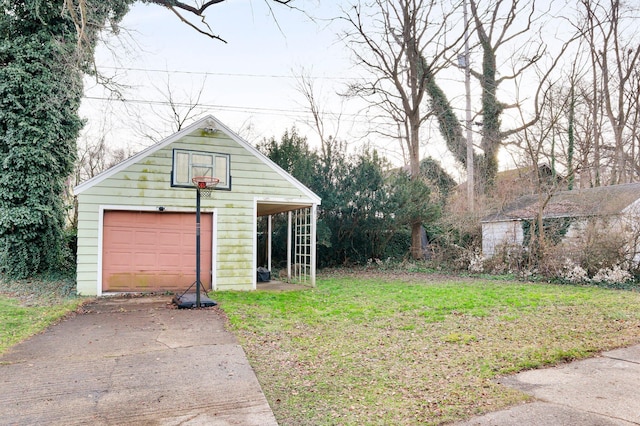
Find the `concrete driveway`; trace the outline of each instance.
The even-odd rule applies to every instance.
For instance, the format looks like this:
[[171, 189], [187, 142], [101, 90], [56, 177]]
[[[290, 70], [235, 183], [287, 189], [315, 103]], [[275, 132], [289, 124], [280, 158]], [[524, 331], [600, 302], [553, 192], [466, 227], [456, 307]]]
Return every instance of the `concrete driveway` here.
[[73, 316], [15, 347], [0, 358], [0, 423], [12, 425], [68, 425], [77, 424], [112, 425], [278, 425], [242, 348], [231, 333], [224, 331], [224, 319], [216, 309], [186, 310], [172, 309], [169, 296], [137, 298], [103, 298], [85, 306], [86, 313]]
[[517, 389], [534, 397], [535, 402], [515, 406], [508, 409], [492, 413], [456, 424], [456, 426], [546, 426], [550, 425], [581, 426], [623, 426], [640, 425], [640, 400], [639, 396], [640, 370], [640, 345], [606, 352], [597, 357], [574, 362], [551, 368], [527, 371], [500, 379], [499, 383]]

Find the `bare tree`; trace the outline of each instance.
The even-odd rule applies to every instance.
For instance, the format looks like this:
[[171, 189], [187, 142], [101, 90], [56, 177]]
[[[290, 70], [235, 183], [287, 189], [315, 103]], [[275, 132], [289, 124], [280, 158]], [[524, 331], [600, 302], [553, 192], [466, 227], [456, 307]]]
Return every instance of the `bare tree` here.
[[66, 212], [68, 222], [73, 228], [77, 227], [78, 213], [77, 206], [77, 198], [72, 192], [72, 188], [84, 181], [90, 179], [102, 172], [116, 165], [133, 154], [132, 150], [125, 148], [112, 148], [108, 146], [106, 142], [109, 131], [107, 123], [103, 120], [98, 131], [98, 137], [89, 139], [85, 135], [80, 137], [77, 146], [77, 156], [73, 172], [67, 182], [65, 196], [65, 203], [68, 207]]
[[[311, 116], [312, 122], [308, 124], [313, 128], [320, 138], [320, 159], [323, 163], [323, 167], [329, 175], [325, 178], [329, 183], [335, 177], [330, 175], [333, 171], [332, 165], [332, 156], [335, 150], [340, 150], [344, 148], [343, 144], [339, 138], [342, 114], [341, 111], [337, 113], [327, 113], [324, 108], [321, 101], [318, 97], [314, 82], [308, 72], [301, 70], [297, 78], [296, 87], [305, 99], [308, 110]], [[329, 123], [333, 123], [331, 128]]]
[[[580, 0], [584, 12], [582, 34], [588, 41], [593, 67], [593, 96], [599, 96], [613, 139], [613, 167], [610, 178], [611, 184], [628, 182], [632, 177], [635, 166], [633, 155], [629, 155], [635, 145], [633, 140], [634, 128], [634, 120], [637, 115], [637, 70], [640, 65], [640, 45], [637, 27], [631, 28], [625, 24], [632, 24], [638, 9], [617, 0]], [[595, 123], [598, 111], [595, 107], [592, 111]], [[598, 104], [594, 97], [594, 107]], [[603, 132], [599, 131], [601, 137]]]
[[[534, 266], [532, 262], [542, 262], [546, 256], [549, 243], [545, 229], [544, 216], [546, 207], [554, 194], [559, 190], [566, 189], [567, 181], [571, 180], [575, 169], [570, 170], [568, 166], [568, 160], [570, 156], [567, 149], [558, 149], [558, 145], [563, 146], [567, 141], [567, 117], [571, 107], [571, 88], [566, 89], [548, 84], [541, 93], [539, 110], [541, 118], [533, 124], [526, 127], [515, 135], [514, 139], [523, 152], [526, 165], [525, 170], [530, 170], [529, 177], [534, 194], [537, 198], [534, 220], [531, 224], [529, 245], [530, 255], [528, 259], [530, 268]], [[528, 118], [522, 107], [518, 107], [518, 112], [521, 122], [526, 123]], [[557, 172], [558, 166], [562, 167], [569, 175], [560, 176]]]
[[633, 168], [633, 172], [630, 178], [631, 181], [640, 181], [640, 69], [636, 69], [632, 75], [632, 85], [633, 91], [630, 95], [630, 99], [633, 112], [627, 126], [632, 139], [631, 148], [632, 148], [630, 157]]
[[[602, 130], [606, 125], [605, 121], [604, 107], [599, 101], [599, 90], [593, 88], [593, 82], [590, 78], [593, 70], [592, 63], [592, 57], [586, 40], [582, 38], [571, 61], [571, 70], [562, 77], [563, 84], [557, 87], [557, 98], [563, 100], [567, 106], [567, 123], [563, 119], [555, 133], [561, 142], [564, 134], [568, 137], [566, 149], [557, 158], [561, 161], [566, 159], [566, 168], [569, 178], [568, 189], [593, 187], [600, 185], [601, 176], [608, 174], [610, 156], [601, 156], [602, 138]], [[595, 85], [600, 85], [596, 80]]]
[[170, 111], [170, 118], [166, 118], [170, 123], [173, 132], [180, 131], [184, 126], [186, 122], [195, 120], [203, 114], [196, 111], [199, 108], [200, 100], [206, 84], [206, 75], [196, 93], [187, 93], [186, 91], [182, 93], [183, 97], [179, 99], [171, 85], [170, 76], [168, 76], [164, 92], [154, 85], [154, 86], [163, 97], [166, 104]]
[[[400, 140], [401, 147], [407, 154], [411, 179], [420, 179], [420, 161], [421, 127], [431, 115], [430, 109], [422, 109], [427, 93], [427, 86], [441, 68], [445, 54], [462, 38], [462, 34], [452, 37], [450, 17], [454, 10], [446, 11], [441, 8], [443, 2], [432, 0], [376, 0], [369, 4], [358, 3], [343, 13], [349, 28], [343, 37], [358, 62], [371, 78], [350, 84], [349, 94], [366, 100], [371, 108], [381, 112], [381, 117], [396, 124], [389, 130], [379, 128], [374, 131], [387, 137]], [[412, 244], [411, 253], [415, 259], [423, 258], [421, 222], [411, 223]]]
[[205, 114], [199, 102], [206, 87], [206, 76], [197, 87], [193, 85], [190, 91], [185, 90], [179, 91], [172, 85], [170, 75], [168, 75], [163, 86], [152, 84], [158, 96], [158, 100], [148, 102], [142, 105], [127, 105], [127, 109], [133, 118], [132, 126], [141, 137], [155, 143], [170, 134], [180, 131], [188, 123], [198, 119]]
[[[507, 130], [501, 129], [501, 116], [505, 109], [519, 107], [517, 104], [508, 105], [498, 100], [497, 91], [499, 86], [506, 81], [517, 79], [541, 60], [546, 52], [546, 45], [540, 40], [534, 40], [531, 35], [534, 24], [542, 19], [544, 12], [537, 11], [534, 0], [512, 0], [508, 2], [501, 0], [494, 0], [487, 3], [484, 9], [480, 9], [478, 0], [469, 0], [476, 33], [482, 52], [482, 72], [472, 70], [472, 74], [479, 80], [482, 90], [482, 108], [483, 124], [481, 146], [484, 156], [480, 169], [479, 189], [489, 190], [493, 185], [498, 168], [497, 153], [504, 139], [519, 132], [534, 124], [539, 119], [538, 98], [546, 79], [557, 62], [556, 60], [539, 81], [533, 104], [535, 110], [533, 116], [520, 126]], [[522, 39], [520, 56], [509, 74], [499, 74], [497, 63], [498, 53], [518, 39]]]
[[[604, 106], [599, 101], [599, 82], [591, 79], [593, 68], [590, 63], [584, 72], [575, 77], [574, 129], [575, 157], [582, 166], [576, 176], [579, 180], [579, 187], [586, 187], [601, 186], [602, 177], [606, 177], [610, 168], [609, 160], [610, 156], [601, 154], [603, 146], [603, 131], [606, 127], [604, 110]], [[608, 151], [605, 146], [604, 153]]]

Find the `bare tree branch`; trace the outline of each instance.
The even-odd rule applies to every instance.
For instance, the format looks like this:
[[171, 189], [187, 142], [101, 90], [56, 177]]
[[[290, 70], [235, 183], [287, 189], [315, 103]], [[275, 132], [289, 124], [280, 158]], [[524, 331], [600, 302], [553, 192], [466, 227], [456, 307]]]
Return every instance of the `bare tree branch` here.
[[171, 6], [166, 7], [175, 14], [181, 21], [195, 30], [199, 33], [209, 37], [213, 39], [228, 43], [218, 35], [214, 35], [211, 31], [211, 29], [206, 22], [204, 16], [200, 15], [201, 17], [201, 22], [206, 26], [208, 30], [203, 30], [199, 28], [195, 25], [186, 19], [177, 11], [175, 7]]
[[533, 104], [535, 112], [532, 119], [523, 123], [521, 126], [505, 131], [500, 132], [500, 138], [504, 139], [527, 128], [535, 124], [540, 119], [540, 105], [539, 100], [541, 93], [543, 93], [544, 86], [548, 83], [550, 76], [567, 50], [578, 37], [574, 36], [568, 41], [564, 43], [559, 54], [554, 59], [551, 64], [544, 73], [539, 80]]
[[[219, 41], [226, 42], [221, 36], [214, 34], [212, 29], [206, 21], [205, 12], [211, 7], [224, 2], [226, 0], [208, 0], [198, 5], [199, 1], [186, 2], [175, 0], [142, 0], [143, 3], [154, 4], [167, 8], [178, 17], [178, 19], [199, 33], [206, 36]], [[64, 0], [63, 11], [69, 14], [75, 25], [78, 37], [78, 42], [79, 46], [90, 46], [91, 43], [87, 34], [87, 26], [89, 25], [88, 14], [88, 10], [91, 6], [87, 4], [88, 0]], [[194, 16], [199, 17], [201, 23], [204, 28], [201, 28], [187, 19], [180, 11], [183, 11]], [[264, 0], [268, 5], [272, 2], [294, 8], [289, 4], [294, 0]], [[102, 23], [97, 23], [97, 25], [102, 25]]]

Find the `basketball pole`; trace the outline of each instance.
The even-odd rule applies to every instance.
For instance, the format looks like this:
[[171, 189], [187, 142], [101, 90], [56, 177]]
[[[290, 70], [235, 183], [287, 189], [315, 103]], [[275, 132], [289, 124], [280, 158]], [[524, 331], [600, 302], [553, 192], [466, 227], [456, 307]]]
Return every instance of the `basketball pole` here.
[[[196, 260], [195, 265], [196, 269], [195, 280], [183, 294], [174, 297], [173, 302], [180, 308], [194, 308], [209, 307], [217, 305], [216, 301], [211, 300], [205, 292], [205, 296], [201, 296], [202, 285], [201, 278], [201, 196], [207, 197], [211, 195], [211, 191], [219, 181], [219, 178], [203, 177], [195, 177], [191, 179], [194, 184], [196, 189], [196, 241], [195, 254]], [[194, 298], [192, 293], [186, 294], [196, 285], [196, 293]]]
[[200, 201], [201, 199], [200, 188], [201, 187], [197, 186], [196, 203], [196, 307], [200, 308], [201, 304], [200, 297], [200, 289], [201, 285], [200, 276], [200, 270], [201, 266], [200, 262], [201, 240], [201, 232], [200, 209]]

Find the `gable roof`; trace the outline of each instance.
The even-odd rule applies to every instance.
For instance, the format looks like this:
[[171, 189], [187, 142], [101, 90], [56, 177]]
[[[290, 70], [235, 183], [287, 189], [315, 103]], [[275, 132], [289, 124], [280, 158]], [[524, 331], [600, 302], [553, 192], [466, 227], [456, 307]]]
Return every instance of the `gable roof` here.
[[[572, 190], [573, 191], [560, 191], [552, 195], [544, 209], [543, 216], [547, 218], [574, 217], [601, 216], [609, 216], [619, 214], [632, 204], [640, 199], [640, 183], [625, 184]], [[488, 222], [533, 219], [538, 213], [540, 206], [540, 199], [538, 195], [528, 195], [520, 198], [505, 207], [499, 212], [487, 216], [480, 222]]]
[[159, 150], [167, 146], [198, 129], [218, 129], [261, 161], [298, 189], [316, 204], [320, 204], [321, 200], [320, 197], [262, 153], [214, 117], [211, 115], [207, 115], [170, 136], [147, 148], [75, 187], [74, 194], [78, 195], [90, 188], [104, 181], [117, 173], [138, 162]]

